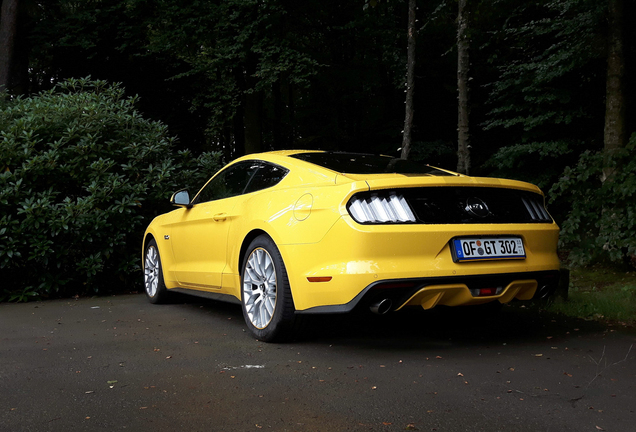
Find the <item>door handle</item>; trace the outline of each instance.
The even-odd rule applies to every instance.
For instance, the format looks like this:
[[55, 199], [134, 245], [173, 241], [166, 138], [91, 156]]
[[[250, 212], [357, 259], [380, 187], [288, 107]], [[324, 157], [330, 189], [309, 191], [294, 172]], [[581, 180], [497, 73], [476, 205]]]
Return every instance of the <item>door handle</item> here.
[[227, 216], [227, 213], [218, 213], [213, 216], [213, 220], [218, 221], [222, 221], [226, 220]]

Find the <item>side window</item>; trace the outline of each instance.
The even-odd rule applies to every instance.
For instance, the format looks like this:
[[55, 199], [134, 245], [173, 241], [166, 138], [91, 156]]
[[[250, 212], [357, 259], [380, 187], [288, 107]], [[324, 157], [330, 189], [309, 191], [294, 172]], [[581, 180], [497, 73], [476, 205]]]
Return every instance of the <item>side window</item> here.
[[279, 166], [264, 163], [259, 170], [258, 170], [249, 183], [244, 193], [248, 193], [257, 191], [271, 187], [279, 183], [285, 176], [288, 172], [288, 170]]
[[234, 165], [224, 170], [207, 184], [199, 193], [195, 200], [195, 204], [205, 202], [236, 196], [242, 194], [249, 181], [253, 175], [258, 169], [260, 165], [258, 161], [245, 161]]

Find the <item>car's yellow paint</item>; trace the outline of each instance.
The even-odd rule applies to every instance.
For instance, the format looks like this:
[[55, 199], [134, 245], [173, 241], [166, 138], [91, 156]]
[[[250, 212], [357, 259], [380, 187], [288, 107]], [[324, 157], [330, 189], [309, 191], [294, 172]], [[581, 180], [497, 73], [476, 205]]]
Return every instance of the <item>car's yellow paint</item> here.
[[[398, 174], [350, 175], [335, 172], [298, 159], [287, 157], [299, 151], [280, 151], [246, 156], [233, 162], [254, 159], [270, 162], [289, 169], [287, 176], [275, 187], [243, 195], [181, 208], [155, 218], [146, 231], [145, 242], [151, 237], [156, 239], [162, 262], [166, 288], [186, 288], [231, 295], [240, 300], [240, 265], [244, 248], [256, 233], [265, 233], [273, 239], [280, 251], [287, 271], [296, 310], [301, 311], [323, 306], [345, 305], [370, 284], [385, 280], [451, 276], [517, 273], [558, 270], [560, 265], [556, 252], [559, 229], [555, 223], [442, 225], [411, 224], [363, 225], [356, 223], [347, 212], [346, 205], [351, 196], [358, 192], [385, 188], [466, 186], [507, 188], [542, 193], [536, 186], [519, 181], [461, 176], [402, 175]], [[522, 237], [527, 257], [521, 260], [499, 260], [457, 263], [452, 260], [449, 243], [456, 236], [491, 236], [514, 235]], [[473, 298], [466, 286], [461, 284], [433, 285], [418, 292], [404, 304], [418, 303], [427, 308], [440, 304], [456, 305], [482, 303], [489, 300], [509, 301], [516, 297], [523, 299], [534, 294], [537, 285], [522, 279], [509, 284], [500, 295], [487, 298]], [[307, 277], [332, 277], [329, 282], [310, 282]], [[176, 261], [174, 256], [187, 257], [187, 263]]]
[[[554, 224], [494, 225], [359, 225], [347, 215], [341, 217], [324, 238], [317, 244], [279, 245], [280, 250], [287, 266], [295, 269], [289, 272], [296, 307], [301, 310], [321, 305], [333, 305], [349, 303], [364, 287], [378, 281], [400, 279], [545, 271], [558, 269], [560, 264], [555, 250], [558, 237], [558, 227]], [[502, 260], [454, 263], [451, 257], [449, 242], [453, 237], [467, 235], [508, 235], [513, 233], [522, 237], [526, 251], [526, 260]], [[307, 281], [306, 276], [333, 276], [332, 282], [323, 284], [312, 284]]]

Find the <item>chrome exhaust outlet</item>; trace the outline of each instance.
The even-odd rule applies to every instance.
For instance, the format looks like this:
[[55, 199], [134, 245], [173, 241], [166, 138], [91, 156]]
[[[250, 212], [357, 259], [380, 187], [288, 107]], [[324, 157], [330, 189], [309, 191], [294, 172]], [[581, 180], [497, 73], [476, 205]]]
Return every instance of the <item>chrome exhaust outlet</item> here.
[[537, 293], [536, 298], [541, 299], [545, 299], [549, 297], [552, 293], [553, 291], [553, 287], [549, 285], [543, 285], [538, 289]]
[[370, 306], [370, 310], [374, 313], [376, 314], [383, 315], [387, 313], [391, 310], [392, 305], [392, 301], [389, 299], [383, 299], [379, 301], [374, 303]]

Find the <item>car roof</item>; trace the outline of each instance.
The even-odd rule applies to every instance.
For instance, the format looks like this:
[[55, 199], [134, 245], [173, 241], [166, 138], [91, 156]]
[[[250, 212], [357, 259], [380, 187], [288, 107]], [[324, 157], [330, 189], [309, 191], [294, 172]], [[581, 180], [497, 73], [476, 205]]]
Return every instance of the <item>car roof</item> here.
[[389, 156], [364, 153], [325, 151], [319, 150], [280, 150], [243, 156], [240, 160], [254, 158], [282, 163], [284, 161], [293, 165], [308, 166], [298, 161], [312, 164], [313, 169], [320, 169], [343, 175], [371, 175], [400, 174], [423, 175], [454, 176], [459, 174], [424, 164]]
[[[481, 177], [472, 177], [430, 166], [431, 172], [410, 173], [406, 172], [385, 171], [356, 173], [349, 172], [345, 169], [337, 169], [326, 167], [311, 161], [311, 154], [328, 154], [343, 157], [355, 156], [376, 157], [381, 156], [360, 153], [338, 152], [331, 152], [319, 150], [279, 150], [269, 152], [249, 154], [236, 159], [233, 163], [246, 160], [260, 160], [280, 165], [293, 171], [297, 171], [298, 181], [305, 184], [334, 183], [361, 181], [366, 182], [371, 189], [380, 189], [390, 187], [445, 186], [484, 186], [499, 187], [528, 190], [533, 192], [542, 193], [537, 186], [530, 183], [515, 180]], [[401, 160], [387, 156], [383, 156], [390, 161]], [[305, 173], [300, 175], [299, 171]]]

